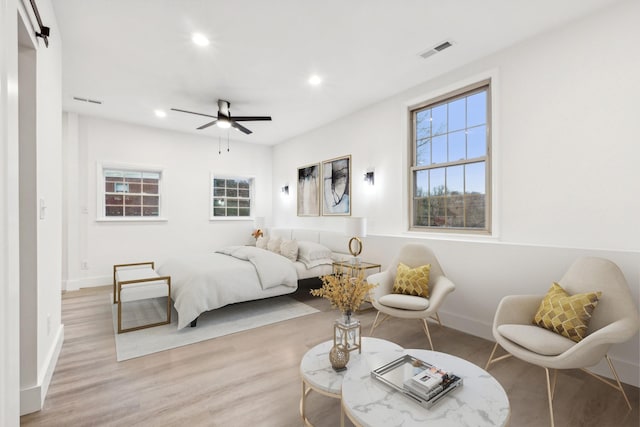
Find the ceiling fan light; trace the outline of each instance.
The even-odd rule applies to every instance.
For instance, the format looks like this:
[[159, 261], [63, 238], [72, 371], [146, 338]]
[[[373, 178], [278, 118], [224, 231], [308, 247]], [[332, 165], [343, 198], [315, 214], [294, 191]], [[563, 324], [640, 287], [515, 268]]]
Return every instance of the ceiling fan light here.
[[216, 125], [220, 128], [227, 129], [231, 127], [231, 122], [225, 119], [219, 119], [216, 123]]
[[200, 33], [195, 33], [193, 34], [192, 35], [192, 42], [197, 45], [203, 47], [209, 45], [210, 42], [206, 36]]
[[308, 83], [313, 86], [317, 86], [321, 84], [322, 82], [322, 78], [318, 75], [313, 74], [315, 75], [310, 76], [308, 80]]

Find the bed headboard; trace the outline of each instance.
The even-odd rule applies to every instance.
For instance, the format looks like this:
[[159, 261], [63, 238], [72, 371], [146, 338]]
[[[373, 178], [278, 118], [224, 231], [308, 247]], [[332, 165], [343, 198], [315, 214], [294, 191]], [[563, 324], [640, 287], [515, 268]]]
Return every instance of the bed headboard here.
[[279, 237], [283, 239], [303, 241], [302, 240], [317, 242], [337, 253], [348, 253], [348, 245], [349, 237], [338, 232], [302, 229], [273, 228], [268, 230], [268, 236]]

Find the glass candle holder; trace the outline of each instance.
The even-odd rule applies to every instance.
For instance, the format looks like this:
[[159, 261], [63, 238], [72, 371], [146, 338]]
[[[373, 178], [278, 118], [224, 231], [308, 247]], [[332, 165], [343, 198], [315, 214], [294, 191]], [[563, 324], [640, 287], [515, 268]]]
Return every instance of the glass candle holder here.
[[339, 319], [334, 322], [334, 345], [341, 345], [349, 352], [356, 350], [361, 354], [361, 326], [360, 321], [349, 316], [345, 316]]

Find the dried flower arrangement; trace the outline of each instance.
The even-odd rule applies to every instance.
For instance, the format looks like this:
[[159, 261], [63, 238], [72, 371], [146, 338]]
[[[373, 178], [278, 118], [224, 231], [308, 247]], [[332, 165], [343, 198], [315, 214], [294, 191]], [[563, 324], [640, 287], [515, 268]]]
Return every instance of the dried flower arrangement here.
[[263, 236], [263, 231], [260, 229], [256, 229], [250, 234], [257, 240], [258, 238]]
[[337, 308], [343, 313], [349, 314], [357, 310], [365, 299], [371, 289], [378, 285], [368, 283], [364, 277], [364, 272], [360, 271], [357, 277], [352, 277], [348, 274], [344, 274], [341, 270], [337, 274], [321, 276], [320, 278], [324, 285], [318, 289], [311, 290], [311, 295], [326, 298], [331, 302], [331, 306]]

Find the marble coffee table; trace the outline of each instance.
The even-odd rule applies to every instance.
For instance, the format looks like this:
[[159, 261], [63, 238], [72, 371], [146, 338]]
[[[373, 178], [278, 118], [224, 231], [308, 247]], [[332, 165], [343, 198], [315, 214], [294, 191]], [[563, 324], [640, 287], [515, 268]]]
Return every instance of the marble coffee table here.
[[419, 349], [409, 349], [402, 352], [454, 373], [463, 379], [463, 385], [444, 397], [432, 407], [427, 409], [372, 377], [371, 371], [400, 357], [397, 352], [385, 354], [378, 354], [362, 363], [355, 364], [348, 369], [342, 381], [342, 407], [344, 412], [355, 425], [368, 427], [381, 426], [424, 426], [453, 427], [470, 426], [474, 427], [507, 425], [510, 415], [510, 407], [508, 398], [502, 386], [486, 371], [470, 362], [449, 354]]
[[305, 407], [306, 397], [312, 390], [329, 397], [340, 399], [342, 391], [343, 378], [352, 371], [361, 372], [369, 367], [383, 364], [385, 359], [389, 357], [396, 358], [403, 354], [403, 348], [391, 342], [381, 339], [366, 337], [362, 337], [362, 354], [352, 350], [346, 370], [339, 372], [334, 371], [329, 362], [329, 352], [333, 344], [332, 340], [321, 343], [312, 348], [304, 355], [300, 365], [300, 371], [302, 379], [302, 396], [300, 402], [300, 412], [306, 426], [313, 426], [305, 413]]

